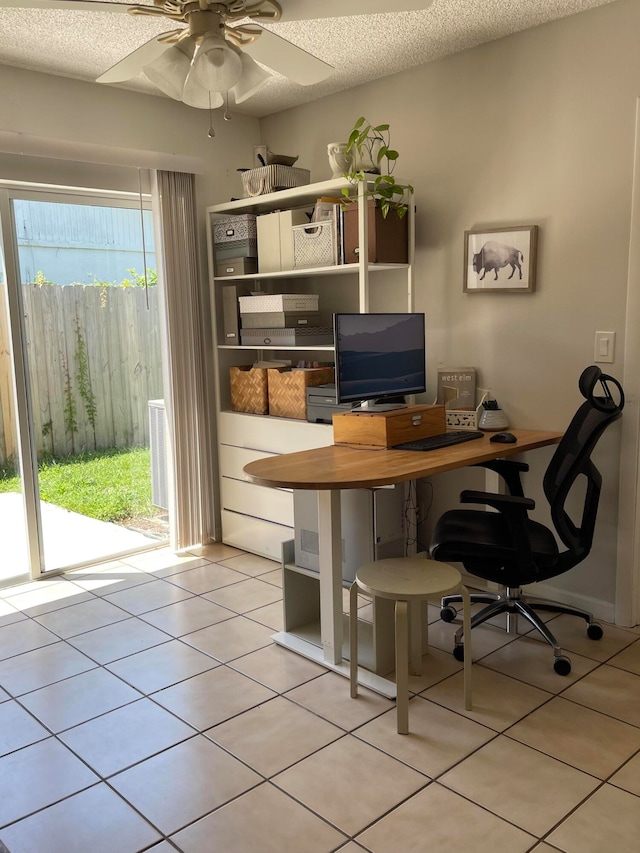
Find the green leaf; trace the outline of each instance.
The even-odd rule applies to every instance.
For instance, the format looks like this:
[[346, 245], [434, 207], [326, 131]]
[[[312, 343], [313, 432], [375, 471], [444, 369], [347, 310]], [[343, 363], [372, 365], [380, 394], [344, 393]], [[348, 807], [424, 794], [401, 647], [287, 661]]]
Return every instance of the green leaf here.
[[386, 218], [390, 208], [390, 204], [388, 200], [384, 199], [382, 199], [380, 205], [383, 217], [384, 218]]
[[406, 215], [407, 211], [407, 207], [404, 205], [398, 205], [396, 209], [396, 214], [401, 220]]
[[362, 116], [356, 121], [354, 125], [354, 129], [359, 129], [361, 126], [365, 121], [366, 120], [364, 116]]
[[395, 150], [391, 149], [387, 149], [386, 152], [386, 156], [389, 160], [393, 160], [394, 161], [398, 159], [399, 155], [399, 153]]
[[348, 140], [347, 147], [347, 152], [349, 152], [355, 143], [359, 136], [358, 132], [355, 128], [351, 133]]
[[380, 132], [388, 131], [391, 125], [387, 124], [383, 124], [375, 127], [374, 130]]

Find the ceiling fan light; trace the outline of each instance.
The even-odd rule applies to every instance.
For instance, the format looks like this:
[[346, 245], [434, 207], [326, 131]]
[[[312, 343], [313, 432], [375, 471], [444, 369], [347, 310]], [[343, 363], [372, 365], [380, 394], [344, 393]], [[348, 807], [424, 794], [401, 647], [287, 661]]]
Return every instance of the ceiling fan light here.
[[155, 86], [169, 96], [177, 100], [182, 100], [182, 94], [185, 82], [191, 66], [191, 52], [188, 45], [180, 43], [164, 51], [158, 59], [143, 68], [143, 72]]
[[242, 74], [239, 80], [231, 90], [233, 93], [236, 104], [241, 103], [254, 95], [265, 85], [272, 75], [267, 72], [245, 53], [242, 53], [241, 59], [242, 67]]
[[242, 73], [243, 67], [241, 58], [242, 54], [240, 50], [221, 37], [216, 35], [208, 34], [195, 51], [191, 66], [190, 76], [194, 76], [198, 83], [206, 89], [211, 91], [220, 92], [230, 90], [238, 81]]
[[210, 91], [199, 84], [199, 83], [192, 73], [188, 73], [181, 95], [181, 100], [189, 106], [201, 109], [217, 109], [223, 105], [223, 96], [218, 92]]

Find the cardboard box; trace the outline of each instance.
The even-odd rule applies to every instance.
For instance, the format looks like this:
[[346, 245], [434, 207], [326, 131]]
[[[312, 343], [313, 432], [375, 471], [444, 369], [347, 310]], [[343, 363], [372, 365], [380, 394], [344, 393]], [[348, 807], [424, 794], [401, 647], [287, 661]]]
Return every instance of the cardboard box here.
[[223, 338], [221, 343], [228, 345], [240, 345], [239, 296], [250, 295], [249, 288], [245, 285], [224, 285], [222, 289], [223, 331]]
[[297, 294], [293, 293], [279, 294], [264, 294], [242, 297], [239, 300], [240, 311], [242, 315], [250, 313], [279, 312], [300, 312], [305, 313], [318, 311], [319, 299], [319, 294]]
[[218, 247], [226, 243], [234, 243], [243, 240], [257, 240], [257, 229], [256, 220], [257, 218], [255, 214], [246, 213], [237, 215], [225, 217], [212, 217], [214, 243], [217, 251]]
[[[380, 208], [373, 200], [369, 200], [367, 204], [368, 216], [368, 262], [373, 263], [408, 263], [408, 227], [407, 214], [401, 219], [391, 210], [385, 219]], [[359, 262], [358, 206], [354, 204], [347, 207], [344, 211], [344, 262], [348, 264]]]
[[309, 223], [309, 218], [303, 210], [285, 210], [257, 216], [258, 268], [260, 273], [290, 270], [294, 269], [293, 226]]
[[257, 272], [257, 262], [255, 258], [249, 257], [243, 257], [239, 258], [232, 258], [216, 262], [215, 269], [215, 277], [235, 276], [253, 274]]
[[285, 417], [306, 420], [307, 416], [307, 387], [320, 385], [334, 382], [334, 367], [322, 367], [318, 368], [296, 369], [281, 372], [277, 370], [268, 369], [269, 414], [278, 417]]
[[418, 405], [385, 412], [347, 412], [333, 415], [333, 426], [334, 444], [370, 449], [388, 448], [409, 441], [434, 435], [446, 433], [445, 410], [444, 405]]
[[329, 325], [331, 321], [318, 312], [301, 313], [280, 311], [246, 313], [240, 314], [242, 329], [269, 328], [290, 328], [301, 326], [305, 327]]
[[300, 326], [287, 328], [240, 328], [240, 339], [243, 346], [259, 347], [264, 346], [278, 346], [282, 347], [301, 346], [332, 346], [334, 338], [332, 327], [314, 327]]

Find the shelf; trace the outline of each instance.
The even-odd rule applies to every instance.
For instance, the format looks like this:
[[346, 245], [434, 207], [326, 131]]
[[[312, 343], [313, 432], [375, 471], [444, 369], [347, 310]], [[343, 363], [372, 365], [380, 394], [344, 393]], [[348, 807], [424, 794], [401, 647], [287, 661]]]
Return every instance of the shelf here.
[[[223, 276], [215, 276], [215, 247], [212, 234], [217, 220], [242, 214], [260, 215], [289, 210], [310, 211], [321, 197], [341, 198], [345, 187], [357, 209], [358, 238], [361, 245], [368, 245], [369, 216], [362, 215], [368, 210], [366, 189], [372, 187], [376, 176], [353, 185], [343, 177], [249, 198], [242, 198], [206, 207], [206, 220], [214, 343], [215, 395], [218, 443], [221, 460], [221, 493], [230, 494], [225, 477], [244, 481], [241, 464], [247, 453], [267, 456], [332, 445], [332, 425], [231, 410], [230, 367], [249, 366], [259, 360], [279, 359], [296, 364], [303, 359], [323, 363], [336, 363], [336, 352], [332, 337], [314, 339], [328, 342], [314, 345], [298, 337], [298, 344], [289, 346], [275, 343], [239, 343], [239, 317], [233, 315], [231, 299], [255, 290], [269, 294], [278, 292], [313, 293], [320, 296], [320, 313], [325, 317], [336, 312], [413, 311], [413, 276], [415, 207], [411, 205], [408, 214], [408, 263], [370, 263], [365, 256], [349, 255], [351, 263]], [[222, 541], [272, 559], [283, 541], [295, 536], [293, 527], [273, 522], [270, 508], [250, 510], [263, 506], [263, 493], [250, 494], [250, 490], [263, 488], [247, 481], [242, 497], [251, 516], [243, 514], [244, 504], [221, 510]], [[286, 566], [284, 573], [288, 579], [284, 632], [279, 635], [284, 646], [293, 643], [299, 653], [324, 659], [316, 624], [320, 611], [318, 574], [303, 574]], [[363, 638], [363, 679], [370, 678], [372, 687], [384, 693], [395, 688], [379, 676], [389, 662], [381, 658], [376, 644]], [[376, 610], [376, 632], [389, 621]], [[367, 648], [371, 648], [371, 672], [367, 673]], [[348, 666], [341, 664], [335, 670], [348, 675]], [[235, 337], [226, 337], [225, 319]], [[302, 637], [293, 638], [290, 631], [299, 629]], [[360, 629], [371, 634], [370, 625]], [[283, 265], [292, 267], [291, 258]], [[294, 563], [292, 555], [285, 563]]]
[[225, 203], [215, 205], [207, 208], [207, 214], [221, 214], [247, 212], [262, 213], [282, 208], [300, 207], [315, 203], [320, 196], [332, 195], [337, 197], [342, 195], [342, 188], [353, 186], [345, 178], [340, 178], [313, 184], [309, 184], [254, 197], [238, 199]]
[[245, 345], [219, 345], [218, 350], [239, 350], [252, 351], [259, 350], [288, 351], [316, 351], [329, 352], [333, 353], [336, 348], [332, 345], [315, 345], [297, 346], [275, 345], [257, 345], [253, 346]]
[[[341, 264], [324, 267], [317, 267], [262, 273], [247, 274], [235, 276], [220, 276], [215, 278], [215, 282], [225, 282], [243, 280], [262, 280], [278, 278], [293, 278], [308, 277], [320, 275], [334, 275], [355, 274], [359, 273], [359, 264]], [[368, 264], [369, 273], [404, 269], [408, 269], [408, 264]]]

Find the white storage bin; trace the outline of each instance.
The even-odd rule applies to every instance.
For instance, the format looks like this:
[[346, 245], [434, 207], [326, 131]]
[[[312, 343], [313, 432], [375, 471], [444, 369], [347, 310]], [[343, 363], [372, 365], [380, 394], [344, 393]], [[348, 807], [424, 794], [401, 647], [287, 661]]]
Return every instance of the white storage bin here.
[[337, 243], [333, 221], [322, 221], [293, 227], [293, 265], [294, 269], [332, 266], [337, 264]]
[[318, 311], [319, 294], [260, 294], [253, 296], [239, 296], [240, 313], [275, 312], [285, 312], [302, 311], [307, 312]]
[[257, 221], [258, 271], [261, 273], [276, 272], [293, 269], [293, 236], [292, 227], [306, 223], [310, 220], [304, 210], [292, 209], [294, 210], [278, 211], [258, 216]]

